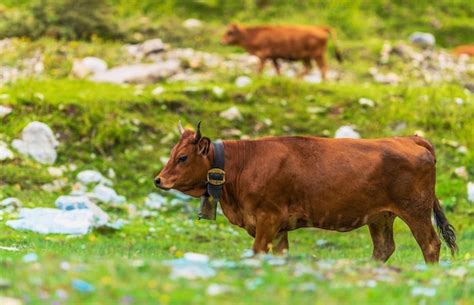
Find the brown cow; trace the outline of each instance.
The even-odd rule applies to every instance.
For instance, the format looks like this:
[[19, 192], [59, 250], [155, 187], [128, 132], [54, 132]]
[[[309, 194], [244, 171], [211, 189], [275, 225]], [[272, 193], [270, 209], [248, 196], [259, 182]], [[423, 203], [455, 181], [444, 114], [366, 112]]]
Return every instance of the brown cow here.
[[459, 56], [464, 54], [474, 58], [474, 45], [462, 45], [457, 47], [453, 50], [453, 52], [454, 54], [458, 56]]
[[342, 56], [335, 44], [335, 31], [327, 27], [305, 26], [264, 26], [246, 27], [235, 24], [230, 24], [226, 32], [222, 38], [222, 43], [230, 45], [238, 45], [242, 47], [249, 53], [256, 56], [260, 59], [258, 70], [261, 74], [267, 59], [271, 60], [278, 75], [280, 73], [279, 59], [290, 60], [302, 60], [305, 68], [301, 75], [309, 73], [311, 66], [311, 61], [315, 60], [321, 72], [322, 79], [326, 80], [327, 65], [325, 57], [325, 53], [327, 45], [328, 36], [331, 35], [334, 45], [335, 54], [338, 61], [342, 63]]
[[[453, 228], [448, 222], [435, 195], [435, 155], [432, 145], [420, 136], [377, 139], [340, 139], [309, 137], [268, 137], [257, 140], [224, 141], [225, 179], [220, 202], [224, 214], [232, 224], [242, 227], [254, 238], [253, 249], [255, 253], [273, 251], [277, 253], [288, 249], [288, 231], [303, 227], [313, 227], [344, 232], [368, 225], [373, 243], [373, 259], [386, 261], [394, 251], [393, 226], [395, 217], [400, 217], [409, 227], [420, 247], [426, 262], [433, 263], [439, 260], [440, 240], [431, 222], [432, 211], [442, 236], [453, 253], [457, 250]], [[174, 189], [195, 197], [203, 196], [206, 192], [206, 175], [214, 160], [214, 146], [209, 138], [202, 137], [198, 126], [197, 132], [181, 129], [182, 135], [176, 146], [172, 149], [169, 162], [155, 179], [155, 185], [163, 189]]]

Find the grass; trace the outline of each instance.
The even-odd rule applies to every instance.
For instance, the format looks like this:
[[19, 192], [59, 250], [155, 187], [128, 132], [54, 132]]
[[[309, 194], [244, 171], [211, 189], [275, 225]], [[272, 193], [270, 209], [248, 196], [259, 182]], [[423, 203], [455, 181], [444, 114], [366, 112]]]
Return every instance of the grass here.
[[[30, 121], [37, 120], [47, 123], [57, 135], [59, 141], [57, 166], [75, 165], [77, 169], [64, 171], [66, 186], [51, 193], [40, 187], [55, 180], [48, 172], [49, 168], [17, 154], [14, 160], [0, 162], [0, 199], [12, 196], [20, 198], [26, 207], [53, 207], [56, 197], [69, 193], [78, 171], [95, 168], [105, 174], [110, 168], [115, 171], [114, 188], [140, 211], [147, 195], [155, 190], [151, 180], [163, 166], [162, 161], [178, 138], [177, 123], [180, 118], [188, 128], [201, 119], [203, 134], [213, 139], [240, 137], [224, 135], [233, 128], [254, 139], [266, 135], [313, 135], [329, 137], [342, 125], [354, 125], [364, 138], [410, 135], [421, 132], [435, 145], [437, 156], [437, 194], [457, 232], [460, 253], [453, 259], [443, 245], [440, 265], [425, 267], [419, 247], [405, 224], [397, 219], [395, 225], [396, 251], [385, 266], [371, 261], [372, 246], [367, 227], [347, 233], [302, 229], [290, 233], [290, 255], [282, 266], [273, 257], [251, 262], [240, 257], [253, 241], [242, 229], [230, 225], [222, 214], [215, 222], [197, 220], [198, 199], [160, 210], [156, 216], [144, 218], [129, 211], [128, 207], [100, 206], [114, 218], [125, 218], [130, 222], [117, 232], [95, 231], [81, 238], [14, 231], [4, 224], [16, 214], [0, 214], [0, 246], [18, 247], [18, 251], [0, 250], [0, 295], [22, 299], [25, 304], [374, 304], [472, 304], [474, 300], [474, 207], [467, 200], [465, 179], [454, 174], [454, 168], [465, 166], [471, 181], [474, 174], [474, 102], [472, 94], [455, 81], [432, 85], [410, 79], [394, 86], [375, 84], [367, 71], [375, 65], [384, 40], [395, 43], [417, 30], [434, 32], [441, 46], [450, 48], [456, 44], [472, 40], [472, 5], [465, 1], [400, 3], [392, 1], [300, 1], [298, 6], [286, 1], [275, 1], [274, 6], [258, 8], [258, 2], [196, 1], [183, 7], [180, 1], [131, 1], [111, 0], [120, 20], [139, 21], [150, 33], [137, 36], [157, 35], [174, 47], [193, 47], [226, 55], [237, 50], [218, 44], [225, 24], [231, 19], [250, 24], [265, 22], [330, 24], [336, 28], [346, 60], [341, 66], [330, 58], [330, 67], [341, 73], [341, 80], [322, 84], [310, 84], [289, 78], [251, 75], [252, 84], [240, 89], [233, 84], [238, 73], [215, 71], [212, 80], [195, 83], [160, 82], [165, 92], [157, 96], [152, 94], [153, 86], [98, 84], [72, 78], [69, 74], [74, 58], [100, 56], [112, 67], [128, 61], [120, 41], [104, 41], [98, 36], [89, 41], [58, 41], [45, 37], [38, 40], [14, 39], [12, 48], [2, 52], [0, 66], [16, 66], [22, 59], [33, 57], [38, 49], [44, 55], [45, 71], [42, 76], [0, 85], [0, 93], [9, 95], [0, 104], [12, 107], [14, 112], [0, 120], [0, 140], [10, 143]], [[212, 278], [195, 280], [171, 279], [172, 271], [163, 261], [181, 258], [186, 251], [208, 254], [212, 262], [226, 262]], [[194, 35], [181, 26], [182, 18], [200, 18], [206, 21], [204, 29]], [[217, 115], [232, 106], [237, 106], [244, 118], [240, 121], [226, 121]], [[94, 293], [81, 293], [71, 286], [75, 279], [82, 279], [95, 286]], [[25, 10], [31, 2], [6, 0], [0, 8]], [[207, 293], [212, 284], [225, 285], [230, 291], [212, 297]], [[362, 97], [373, 99], [375, 107], [363, 107], [357, 101]], [[402, 61], [388, 67], [402, 73], [407, 66]], [[27, 253], [36, 253], [39, 260], [27, 263], [23, 259]], [[212, 90], [216, 86], [224, 88], [223, 96], [216, 96]], [[459, 153], [458, 146], [467, 147], [467, 153]]]

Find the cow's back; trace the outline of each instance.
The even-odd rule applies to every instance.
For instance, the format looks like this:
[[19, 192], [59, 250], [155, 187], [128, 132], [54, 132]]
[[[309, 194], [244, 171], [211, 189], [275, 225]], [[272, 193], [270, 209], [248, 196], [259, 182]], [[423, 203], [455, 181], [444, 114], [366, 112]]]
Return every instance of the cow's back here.
[[328, 33], [325, 29], [320, 27], [290, 26], [263, 26], [259, 27], [251, 27], [246, 29], [246, 38], [243, 45], [250, 53], [269, 58], [281, 58], [290, 60], [294, 60], [308, 58], [312, 58], [323, 53], [327, 44]]

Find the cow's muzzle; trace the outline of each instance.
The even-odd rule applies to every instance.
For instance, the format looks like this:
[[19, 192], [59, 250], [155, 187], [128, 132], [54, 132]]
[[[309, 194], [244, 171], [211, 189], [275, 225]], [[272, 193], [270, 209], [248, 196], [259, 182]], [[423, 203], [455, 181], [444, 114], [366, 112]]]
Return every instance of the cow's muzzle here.
[[154, 179], [154, 183], [156, 187], [164, 190], [168, 190], [172, 188], [172, 187], [166, 184], [161, 177], [160, 178], [159, 176]]

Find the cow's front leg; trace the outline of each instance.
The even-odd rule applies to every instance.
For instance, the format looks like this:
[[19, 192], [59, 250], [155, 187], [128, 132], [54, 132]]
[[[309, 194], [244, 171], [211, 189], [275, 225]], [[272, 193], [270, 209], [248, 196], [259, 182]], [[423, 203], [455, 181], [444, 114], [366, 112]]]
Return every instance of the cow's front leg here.
[[257, 218], [256, 229], [256, 233], [254, 242], [253, 246], [253, 250], [255, 254], [262, 253], [266, 253], [273, 247], [272, 243], [276, 236], [278, 232], [278, 226], [277, 217], [265, 214]]
[[273, 245], [272, 252], [275, 254], [283, 254], [287, 253], [289, 249], [288, 236], [288, 232], [286, 231], [282, 231], [278, 233], [273, 241]]

